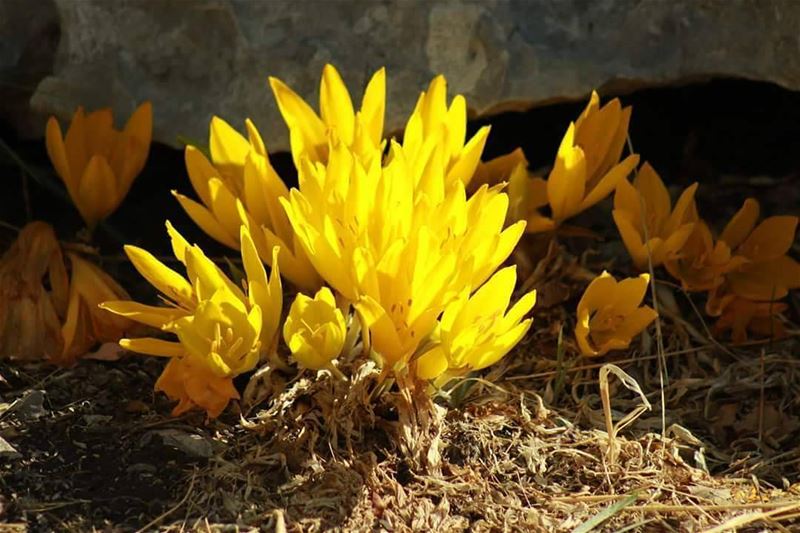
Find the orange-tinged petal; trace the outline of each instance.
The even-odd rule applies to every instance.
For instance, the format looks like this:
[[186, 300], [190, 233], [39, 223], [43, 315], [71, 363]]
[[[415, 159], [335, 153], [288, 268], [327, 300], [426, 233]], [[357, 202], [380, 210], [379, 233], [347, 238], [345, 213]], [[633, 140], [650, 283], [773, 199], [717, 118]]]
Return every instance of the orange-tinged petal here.
[[794, 242], [798, 222], [798, 218], [793, 216], [773, 216], [762, 221], [752, 232], [739, 247], [737, 252], [755, 261], [763, 261], [775, 259], [787, 253]]
[[560, 145], [554, 166], [547, 180], [547, 189], [549, 202], [551, 207], [554, 221], [558, 224], [578, 212], [585, 193], [586, 163], [583, 151], [574, 144], [575, 126], [571, 123]]
[[670, 215], [671, 209], [671, 202], [669, 193], [660, 177], [649, 163], [645, 162], [639, 171], [634, 181], [634, 185], [643, 199], [646, 206], [648, 220], [652, 220], [656, 223], [649, 230], [657, 234], [651, 236], [656, 236], [660, 234], [660, 229], [667, 220]]
[[80, 174], [73, 176], [69, 164], [62, 134], [59, 124], [55, 117], [50, 117], [47, 123], [46, 132], [46, 146], [49, 157], [57, 173], [61, 178], [64, 183], [71, 198], [75, 201], [77, 194], [78, 182], [76, 181]]
[[116, 182], [116, 178], [106, 160], [101, 156], [95, 155], [90, 160], [81, 178], [78, 190], [78, 200], [77, 205], [88, 227], [92, 228], [116, 209], [120, 200]]
[[750, 234], [755, 226], [760, 214], [760, 206], [756, 199], [748, 198], [738, 212], [734, 215], [725, 228], [720, 236], [719, 240], [724, 241], [732, 250], [737, 248]]

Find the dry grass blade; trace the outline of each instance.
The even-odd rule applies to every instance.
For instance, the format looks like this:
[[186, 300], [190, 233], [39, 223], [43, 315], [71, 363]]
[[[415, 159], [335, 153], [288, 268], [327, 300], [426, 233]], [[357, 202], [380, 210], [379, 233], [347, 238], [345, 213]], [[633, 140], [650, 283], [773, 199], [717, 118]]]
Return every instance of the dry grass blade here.
[[797, 510], [800, 506], [800, 501], [765, 512], [748, 513], [737, 516], [725, 522], [707, 530], [703, 533], [720, 533], [726, 531], [732, 531], [754, 523], [760, 521], [779, 519], [779, 515], [783, 514], [787, 512]]
[[[619, 451], [619, 445], [616, 440], [618, 432], [634, 421], [646, 411], [651, 410], [651, 405], [636, 380], [616, 365], [606, 364], [599, 371], [599, 384], [608, 438], [607, 456], [610, 464], [615, 464]], [[642, 403], [621, 419], [617, 424], [613, 423], [608, 379], [609, 373], [613, 373], [626, 388], [639, 395]]]
[[636, 501], [638, 497], [638, 493], [634, 493], [628, 495], [611, 505], [610, 505], [600, 512], [574, 529], [572, 533], [588, 533], [613, 516]]

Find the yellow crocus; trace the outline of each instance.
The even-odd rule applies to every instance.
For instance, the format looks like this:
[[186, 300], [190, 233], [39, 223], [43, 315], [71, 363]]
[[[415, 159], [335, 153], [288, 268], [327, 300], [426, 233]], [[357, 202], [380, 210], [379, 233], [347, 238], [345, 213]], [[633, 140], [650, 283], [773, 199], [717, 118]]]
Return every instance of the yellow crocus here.
[[124, 317], [113, 315], [102, 310], [97, 306], [106, 301], [130, 298], [128, 293], [110, 276], [99, 267], [73, 253], [68, 253], [71, 270], [68, 307], [62, 328], [64, 347], [60, 357], [54, 358], [55, 362], [64, 365], [74, 364], [77, 359], [98, 343], [117, 342], [127, 333], [131, 331], [134, 325], [132, 321]]
[[242, 223], [247, 226], [260, 256], [268, 265], [272, 265], [272, 250], [277, 246], [280, 250], [278, 259], [285, 277], [303, 290], [316, 290], [321, 284], [321, 280], [299, 243], [279, 200], [288, 197], [288, 189], [271, 165], [265, 145], [256, 127], [249, 119], [245, 121], [248, 137], [244, 137], [226, 122], [218, 117], [213, 117], [210, 124], [209, 142], [211, 161], [196, 147], [187, 146], [185, 150], [185, 163], [192, 185], [200, 199], [200, 203], [174, 191], [174, 195], [187, 213], [202, 230], [219, 242], [234, 249], [239, 248], [239, 234]]
[[510, 300], [516, 283], [516, 267], [508, 267], [498, 271], [470, 297], [466, 291], [446, 307], [437, 327], [434, 346], [417, 359], [416, 368], [417, 376], [422, 379], [431, 380], [443, 377], [446, 379], [490, 366], [502, 358], [523, 338], [532, 325], [532, 319], [523, 319], [536, 303], [536, 292], [532, 291], [524, 295], [509, 309]]
[[[248, 230], [243, 226], [240, 233], [242, 257], [246, 278], [244, 291], [229, 279], [196, 245], [192, 246], [167, 222], [174, 255], [186, 269], [186, 278], [168, 267], [144, 250], [133, 246], [126, 246], [125, 251], [138, 272], [162, 293], [169, 306], [151, 306], [129, 301], [108, 301], [100, 306], [111, 312], [176, 335], [177, 341], [148, 338], [121, 339], [120, 345], [134, 352], [176, 358], [181, 362], [168, 364], [169, 373], [159, 382], [171, 398], [181, 402], [176, 410], [184, 409], [188, 402], [201, 407], [208, 404], [207, 395], [214, 391], [229, 391], [232, 378], [255, 367], [262, 356], [273, 352], [277, 336], [282, 305], [282, 291], [277, 259], [278, 249], [274, 250], [272, 274], [268, 278]], [[205, 384], [199, 376], [214, 375], [214, 381]], [[187, 369], [197, 369], [198, 376], [186, 377]], [[205, 408], [210, 416], [215, 416], [215, 410]], [[202, 396], [193, 397], [193, 391]], [[189, 396], [177, 395], [181, 391]]]
[[[561, 142], [552, 168], [546, 181], [537, 177], [529, 180], [529, 187], [534, 190], [526, 196], [526, 201], [516, 208], [521, 215], [527, 215], [528, 224], [527, 231], [533, 233], [555, 230], [566, 220], [591, 207], [607, 197], [616, 187], [638, 165], [639, 155], [633, 154], [620, 161], [626, 138], [631, 111], [630, 107], [623, 108], [616, 97], [601, 108], [597, 93], [593, 92], [588, 104], [576, 122], [570, 124]], [[538, 209], [547, 205], [551, 208], [549, 216], [541, 214]], [[520, 204], [519, 198], [512, 198], [511, 204]]]
[[703, 220], [698, 220], [680, 253], [665, 261], [664, 265], [670, 274], [681, 282], [683, 289], [687, 291], [706, 291], [714, 289], [724, 282], [726, 274], [738, 268], [747, 261], [744, 257], [733, 255], [729, 246], [722, 240], [715, 241], [707, 224]]
[[230, 378], [217, 376], [204, 365], [188, 357], [176, 357], [170, 359], [156, 383], [154, 389], [158, 392], [163, 392], [171, 399], [179, 402], [172, 410], [172, 416], [178, 416], [190, 410], [199, 408], [205, 411], [210, 418], [215, 418], [220, 415], [231, 400], [240, 398], [239, 394]]
[[328, 135], [330, 130], [335, 130], [337, 137], [365, 161], [375, 157], [381, 158], [386, 94], [385, 68], [382, 68], [374, 73], [365, 89], [360, 110], [356, 113], [349, 93], [338, 71], [328, 63], [323, 69], [320, 85], [320, 111], [319, 115], [298, 95], [279, 79], [270, 76], [269, 81], [281, 114], [289, 129], [291, 149], [295, 164], [299, 168], [302, 158], [308, 158], [313, 162], [327, 163], [328, 155]]
[[148, 156], [152, 134], [152, 106], [148, 101], [139, 106], [129, 119], [122, 131], [115, 130], [111, 109], [102, 109], [86, 114], [81, 106], [75, 112], [65, 137], [55, 117], [50, 117], [46, 129], [46, 144], [49, 157], [56, 171], [63, 181], [71, 198], [90, 230], [116, 210], [129, 191], [133, 181], [143, 168]]
[[645, 163], [636, 175], [633, 185], [626, 180], [619, 181], [614, 199], [613, 217], [625, 245], [637, 269], [646, 271], [649, 267], [648, 257], [655, 268], [667, 261], [677, 258], [694, 228], [696, 218], [696, 210], [694, 206], [694, 197], [697, 187], [697, 182], [684, 190], [673, 209], [669, 194], [661, 179], [649, 163]]
[[[457, 182], [461, 182], [465, 187], [469, 185], [478, 168], [483, 150], [490, 130], [489, 126], [481, 127], [471, 139], [466, 139], [467, 114], [466, 99], [461, 95], [456, 95], [448, 107], [447, 102], [447, 83], [444, 76], [440, 75], [431, 80], [427, 91], [422, 92], [404, 130], [402, 147], [409, 160], [416, 164], [412, 169], [413, 175], [420, 175], [431, 157], [438, 159], [445, 169], [445, 187], [451, 187]], [[436, 156], [430, 156], [434, 151]]]
[[15, 241], [0, 259], [0, 358], [28, 360], [59, 357], [64, 347], [61, 331], [61, 322], [66, 312], [68, 297], [68, 278], [62, 251], [52, 226], [39, 220], [28, 224], [20, 231]]
[[636, 278], [628, 278], [618, 282], [605, 271], [589, 284], [577, 306], [577, 323], [575, 329], [575, 336], [582, 354], [586, 356], [601, 356], [612, 350], [619, 350], [628, 348], [633, 338], [640, 333], [657, 317], [657, 313], [647, 305], [641, 305], [650, 279], [649, 274], [642, 274]]
[[283, 328], [284, 339], [295, 360], [303, 367], [316, 370], [329, 367], [332, 360], [339, 356], [343, 348], [346, 335], [346, 326], [343, 313], [337, 306], [334, 296], [328, 287], [322, 287], [312, 299], [301, 293], [297, 295], [291, 307]]
[[482, 187], [468, 199], [461, 180], [446, 188], [446, 167], [432, 159], [416, 184], [407, 177], [415, 162], [400, 144], [392, 143], [385, 167], [374, 158], [367, 167], [345, 145], [332, 139], [328, 165], [314, 164], [306, 159], [299, 169], [300, 190], [292, 190], [288, 200], [282, 200], [290, 220], [312, 263], [327, 283], [355, 306], [373, 349], [387, 365], [403, 367], [420, 344], [431, 332], [445, 306], [463, 290], [479, 287], [510, 254], [524, 231], [524, 221], [504, 229], [508, 200], [500, 187]]
[[755, 199], [747, 199], [742, 207], [730, 221], [720, 236], [720, 240], [726, 243], [736, 256], [741, 256], [744, 260], [741, 265], [726, 276], [730, 292], [742, 298], [757, 301], [771, 301], [780, 299], [786, 296], [789, 290], [800, 287], [800, 264], [787, 254], [794, 242], [799, 217], [791, 216], [771, 216], [757, 224], [761, 208]]

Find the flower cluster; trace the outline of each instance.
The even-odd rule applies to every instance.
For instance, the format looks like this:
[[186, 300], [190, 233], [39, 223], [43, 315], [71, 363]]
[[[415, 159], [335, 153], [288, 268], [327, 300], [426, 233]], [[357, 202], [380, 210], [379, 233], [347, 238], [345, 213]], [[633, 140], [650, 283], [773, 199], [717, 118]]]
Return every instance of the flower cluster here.
[[196, 245], [191, 246], [168, 221], [167, 228], [175, 257], [186, 268], [186, 277], [169, 268], [144, 249], [126, 245], [125, 250], [136, 270], [162, 294], [168, 306], [151, 306], [125, 300], [107, 301], [101, 304], [102, 308], [115, 314], [174, 335], [177, 340], [169, 341], [158, 338], [141, 338], [121, 339], [120, 344], [129, 350], [145, 354], [170, 357], [169, 362], [155, 387], [179, 402], [173, 411], [176, 415], [194, 407], [204, 408], [211, 417], [218, 416], [230, 400], [240, 397], [231, 380], [236, 376], [251, 369], [274, 348], [279, 327], [282, 305], [282, 289], [277, 262], [278, 248], [273, 249], [273, 270], [268, 278], [248, 229], [242, 225], [240, 235], [241, 254], [246, 276], [244, 290], [231, 281]]

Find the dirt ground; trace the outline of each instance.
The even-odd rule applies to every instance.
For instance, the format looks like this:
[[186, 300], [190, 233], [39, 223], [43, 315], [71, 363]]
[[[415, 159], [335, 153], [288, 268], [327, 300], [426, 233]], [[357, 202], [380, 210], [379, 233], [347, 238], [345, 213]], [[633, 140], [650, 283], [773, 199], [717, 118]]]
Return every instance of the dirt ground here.
[[[449, 400], [432, 407], [414, 435], [405, 434], [398, 396], [390, 392], [374, 399], [375, 369], [368, 364], [352, 369], [351, 385], [309, 374], [277, 376], [284, 385], [266, 400], [250, 407], [233, 405], [217, 420], [208, 422], [200, 412], [171, 418], [169, 401], [152, 390], [163, 361], [104, 349], [70, 369], [0, 363], [0, 531], [252, 531], [724, 531], [800, 531], [800, 359], [798, 345], [800, 297], [790, 294], [786, 339], [735, 346], [710, 334], [701, 296], [682, 293], [661, 273], [658, 285], [663, 353], [659, 358], [655, 329], [629, 350], [596, 361], [579, 357], [572, 338], [575, 305], [586, 283], [585, 271], [630, 275], [629, 262], [611, 221], [608, 205], [603, 205], [579, 222], [597, 233], [598, 239], [567, 239], [537, 266], [526, 260], [543, 247], [536, 239], [526, 238], [517, 257], [521, 271], [540, 291], [532, 333], [502, 363], [457, 385]], [[625, 97], [634, 107], [631, 137], [637, 149], [676, 189], [700, 180], [698, 202], [702, 215], [721, 225], [749, 194], [758, 197], [766, 214], [799, 214], [800, 96], [767, 85], [722, 81], [685, 87], [641, 91]], [[150, 213], [163, 212], [211, 255], [232, 254], [201, 235], [170, 198], [169, 189], [189, 190], [179, 151], [155, 146], [147, 169], [134, 186], [128, 201], [98, 235], [99, 254], [108, 270], [144, 299], [149, 290], [120, 258], [120, 241], [145, 244], [156, 253], [169, 253], [162, 219]], [[58, 197], [41, 143], [21, 142], [4, 130], [0, 159], [0, 169], [15, 184], [0, 199], [0, 221], [16, 227], [35, 217], [58, 223], [61, 238], [72, 239], [80, 224], [71, 207]], [[494, 129], [489, 155], [505, 152], [521, 139], [534, 167], [548, 164], [565, 126], [582, 105], [562, 104], [492, 119]], [[651, 408], [609, 439], [600, 387], [601, 366], [613, 362], [635, 380]], [[611, 412], [615, 423], [645, 403], [612, 374], [608, 379]], [[3, 249], [15, 233], [4, 226], [0, 231]], [[282, 175], [289, 175], [286, 157], [278, 155]], [[251, 376], [241, 376], [236, 384], [243, 392]]]

